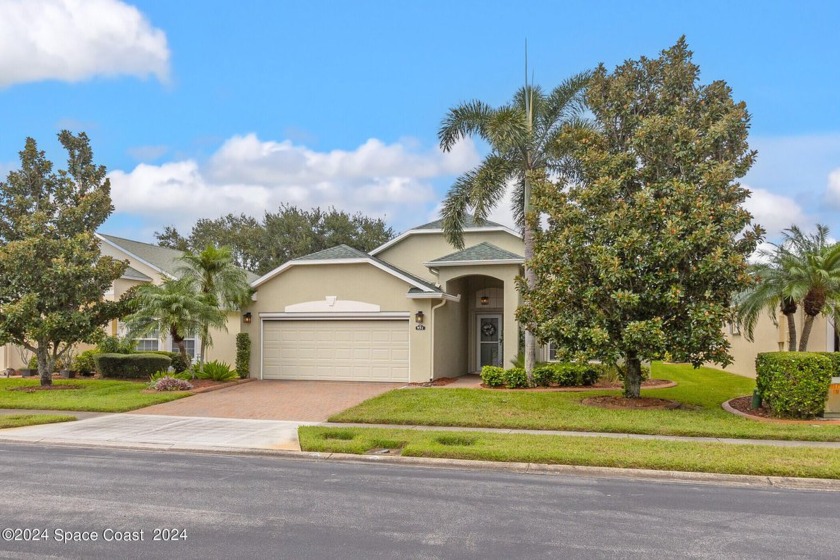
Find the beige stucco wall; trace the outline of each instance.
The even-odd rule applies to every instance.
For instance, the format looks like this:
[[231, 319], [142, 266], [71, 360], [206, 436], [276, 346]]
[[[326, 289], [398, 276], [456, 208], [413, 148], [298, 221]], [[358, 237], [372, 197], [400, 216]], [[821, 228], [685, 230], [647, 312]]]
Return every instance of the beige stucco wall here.
[[[772, 318], [766, 314], [762, 314], [757, 321], [753, 334], [754, 341], [749, 341], [744, 330], [739, 334], [732, 333], [731, 325], [724, 325], [724, 333], [731, 346], [730, 353], [733, 358], [733, 362], [723, 370], [750, 377], [755, 377], [755, 359], [759, 353], [780, 351], [788, 349], [788, 331], [786, 318], [779, 313], [776, 319], [778, 325], [774, 324]], [[833, 351], [833, 336], [831, 327], [826, 317], [821, 315], [816, 318], [809, 336], [808, 351]], [[804, 320], [804, 312], [800, 309], [796, 315], [795, 321], [797, 329], [797, 336], [801, 337]], [[714, 364], [708, 364], [712, 367], [721, 367]]]
[[[375, 255], [376, 257], [428, 281], [436, 281], [435, 277], [423, 263], [451, 254], [457, 250], [447, 242], [442, 233], [416, 233], [408, 236], [398, 243]], [[467, 248], [483, 242], [487, 242], [519, 255], [523, 255], [524, 249], [522, 239], [505, 231], [464, 232], [464, 246]]]
[[[432, 375], [429, 319], [432, 305], [440, 302], [436, 299], [408, 299], [406, 295], [411, 285], [368, 263], [353, 264], [318, 264], [294, 266], [258, 287], [257, 300], [246, 310], [252, 313], [251, 325], [241, 323], [241, 330], [250, 334], [252, 346], [251, 361], [251, 377], [259, 377], [261, 364], [260, 313], [284, 312], [285, 306], [312, 301], [322, 301], [328, 296], [335, 296], [340, 300], [357, 301], [379, 305], [381, 312], [403, 312], [411, 314], [408, 322], [410, 351], [410, 379], [414, 382], [428, 381]], [[414, 316], [417, 311], [423, 311], [425, 318], [425, 330], [416, 330]]]
[[469, 372], [469, 357], [471, 345], [468, 336], [468, 313], [469, 288], [466, 279], [448, 281], [446, 288], [450, 294], [462, 296], [459, 302], [447, 301], [444, 306], [433, 311], [432, 324], [434, 344], [434, 377], [456, 377]]
[[241, 324], [240, 314], [237, 310], [227, 313], [226, 330], [220, 329], [210, 329], [210, 335], [214, 344], [206, 350], [206, 361], [211, 361], [216, 360], [225, 362], [232, 367], [235, 367], [236, 347], [236, 335], [240, 332]]

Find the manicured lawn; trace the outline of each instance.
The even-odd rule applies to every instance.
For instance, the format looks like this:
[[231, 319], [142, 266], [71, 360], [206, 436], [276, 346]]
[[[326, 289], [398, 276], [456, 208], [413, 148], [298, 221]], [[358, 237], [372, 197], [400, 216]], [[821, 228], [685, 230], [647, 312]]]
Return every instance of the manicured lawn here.
[[62, 415], [30, 414], [25, 415], [0, 415], [0, 429], [21, 427], [26, 426], [42, 424], [72, 421], [76, 420], [76, 416]]
[[72, 390], [55, 390], [30, 392], [10, 390], [14, 388], [27, 386], [36, 387], [40, 384], [38, 380], [20, 379], [0, 379], [0, 408], [71, 410], [103, 412], [124, 412], [188, 396], [190, 393], [178, 392], [144, 393], [147, 384], [141, 382], [106, 380], [53, 380], [55, 386], [70, 385], [80, 387]]
[[689, 365], [654, 363], [651, 377], [669, 379], [677, 382], [679, 386], [667, 389], [644, 389], [641, 394], [680, 401], [685, 407], [674, 410], [609, 410], [583, 405], [580, 400], [594, 395], [617, 394], [621, 391], [561, 392], [527, 392], [467, 389], [424, 388], [395, 390], [371, 399], [329, 418], [335, 422], [402, 424], [413, 425], [514, 428], [716, 437], [829, 441], [840, 441], [840, 425], [793, 425], [760, 422], [732, 415], [721, 408], [721, 403], [734, 397], [752, 394], [754, 380], [707, 368], [694, 369]]
[[682, 442], [655, 440], [632, 440], [601, 437], [586, 437], [460, 432], [426, 431], [392, 429], [300, 427], [299, 436], [302, 449], [306, 451], [333, 452], [360, 454], [375, 448], [402, 448], [402, 456], [427, 457], [631, 468], [636, 468], [753, 475], [827, 478], [840, 478], [840, 451], [832, 449], [775, 447], [762, 445]]

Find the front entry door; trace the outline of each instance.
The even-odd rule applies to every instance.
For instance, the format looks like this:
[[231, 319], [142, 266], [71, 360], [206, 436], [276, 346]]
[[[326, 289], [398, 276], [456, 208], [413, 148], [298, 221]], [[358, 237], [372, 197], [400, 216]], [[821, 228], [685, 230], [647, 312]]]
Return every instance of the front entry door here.
[[482, 314], [477, 316], [477, 366], [479, 371], [484, 365], [497, 366], [502, 366], [502, 314]]

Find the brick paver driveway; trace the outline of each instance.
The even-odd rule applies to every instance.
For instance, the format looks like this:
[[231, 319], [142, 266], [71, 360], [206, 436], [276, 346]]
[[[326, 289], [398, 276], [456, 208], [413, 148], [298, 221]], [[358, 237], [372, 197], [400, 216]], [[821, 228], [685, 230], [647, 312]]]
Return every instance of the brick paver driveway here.
[[334, 414], [370, 398], [405, 385], [398, 383], [307, 381], [263, 381], [259, 380], [229, 388], [205, 393], [170, 402], [152, 406], [132, 412], [132, 414], [144, 414], [178, 416], [302, 421], [321, 422]]

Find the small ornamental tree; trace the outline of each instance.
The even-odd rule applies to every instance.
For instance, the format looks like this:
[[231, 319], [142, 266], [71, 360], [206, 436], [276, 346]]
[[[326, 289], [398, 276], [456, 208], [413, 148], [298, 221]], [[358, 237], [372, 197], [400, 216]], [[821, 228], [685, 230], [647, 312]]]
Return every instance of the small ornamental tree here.
[[9, 173], [5, 181], [0, 183], [0, 344], [13, 343], [29, 350], [36, 355], [42, 387], [50, 385], [53, 364], [79, 342], [94, 343], [103, 333], [102, 326], [123, 312], [122, 302], [103, 302], [102, 295], [124, 271], [128, 264], [102, 255], [95, 231], [112, 212], [109, 181], [104, 167], [95, 165], [88, 138], [84, 133], [76, 135], [64, 130], [57, 137], [68, 154], [67, 168], [56, 172], [32, 138], [27, 138], [24, 150], [20, 152], [20, 169]]
[[748, 287], [747, 259], [763, 235], [760, 226], [750, 227], [751, 215], [741, 206], [750, 193], [735, 181], [746, 173], [756, 156], [747, 145], [749, 118], [744, 102], [734, 103], [729, 86], [719, 80], [707, 85], [698, 84], [699, 68], [693, 64], [684, 38], [657, 58], [626, 62], [609, 74], [602, 64], [588, 84], [587, 99], [596, 127], [571, 129], [560, 138], [562, 150], [572, 150], [576, 172], [560, 185], [540, 180], [535, 191], [536, 209], [546, 215], [548, 228], [537, 234], [532, 265], [538, 278], [534, 290], [520, 283], [525, 303], [518, 313], [520, 320], [532, 326], [542, 341], [555, 341], [561, 354], [580, 359], [599, 359], [623, 367], [625, 397], [640, 397], [641, 362], [670, 356], [697, 366], [708, 361], [724, 364], [731, 362], [722, 326], [730, 314], [732, 295]]

